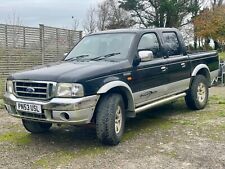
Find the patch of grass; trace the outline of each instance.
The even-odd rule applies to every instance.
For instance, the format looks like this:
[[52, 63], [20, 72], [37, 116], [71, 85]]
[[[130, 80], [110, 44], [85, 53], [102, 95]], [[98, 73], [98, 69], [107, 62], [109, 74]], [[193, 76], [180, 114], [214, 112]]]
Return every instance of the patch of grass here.
[[10, 132], [0, 135], [0, 142], [10, 142], [20, 145], [24, 145], [29, 144], [32, 140], [30, 134], [22, 132]]
[[2, 99], [0, 99], [0, 109], [3, 109], [4, 107], [4, 103]]
[[221, 117], [225, 117], [225, 112], [221, 112], [223, 111], [219, 112], [218, 111], [218, 115]]
[[85, 146], [87, 147], [82, 146], [80, 150], [76, 152], [64, 150], [58, 151], [52, 154], [48, 154], [40, 159], [34, 162], [33, 167], [34, 168], [57, 168], [57, 166], [59, 166], [64, 165], [68, 163], [74, 159], [82, 157], [87, 155], [90, 156], [95, 156], [100, 154], [106, 151], [106, 147], [101, 146], [97, 147], [92, 146], [90, 147]]
[[[135, 119], [130, 119], [129, 123], [128, 121], [127, 129], [124, 134], [122, 141], [126, 141], [131, 139], [138, 135], [140, 133], [153, 132], [157, 130], [167, 130], [171, 129], [174, 125], [173, 121], [170, 120], [165, 118], [149, 118], [151, 119], [145, 118], [147, 119], [142, 119], [138, 121]], [[140, 117], [138, 118], [142, 118], [144, 117]]]
[[217, 101], [221, 99], [219, 96], [215, 95], [212, 96], [208, 99], [211, 101]]
[[173, 122], [173, 123], [177, 124], [186, 125], [195, 125], [196, 123], [191, 120], [180, 119]]
[[223, 109], [220, 107], [219, 106], [221, 105], [218, 105], [218, 107], [211, 111], [201, 110], [201, 112], [197, 113], [196, 112], [196, 117], [194, 117], [195, 119], [196, 124], [194, 125], [198, 128], [199, 126], [200, 128], [205, 126], [206, 124], [206, 126], [212, 123], [213, 120], [216, 120], [221, 117], [221, 113]]
[[172, 151], [168, 152], [160, 153], [166, 155], [172, 158], [177, 158], [178, 156], [176, 151]]
[[[0, 76], [0, 101], [3, 97], [3, 95], [5, 87], [4, 81], [3, 78], [2, 80]], [[1, 105], [1, 101], [0, 103]]]
[[224, 141], [225, 127], [225, 125], [214, 125], [216, 126], [212, 125], [214, 126], [210, 126], [210, 128], [208, 128], [203, 132], [208, 134], [205, 136], [212, 140], [215, 141]]
[[189, 113], [195, 113], [186, 108], [185, 104], [183, 99], [178, 99], [175, 103], [162, 106], [150, 110], [142, 113], [138, 114], [136, 118], [132, 119], [129, 119], [126, 123], [126, 130], [122, 141], [126, 141], [131, 139], [137, 136], [141, 133], [151, 133], [157, 131], [161, 131], [165, 132], [171, 129], [176, 126], [187, 125], [196, 125], [194, 124], [196, 123], [191, 120], [186, 120], [182, 119], [182, 120], [170, 118], [170, 117], [178, 115], [178, 116], [181, 114], [186, 117]]
[[225, 104], [225, 99], [221, 97], [214, 95], [210, 97], [209, 100], [210, 102], [218, 104]]
[[223, 100], [225, 99], [221, 100], [217, 103], [220, 104], [225, 104], [225, 100]]
[[0, 83], [0, 99], [4, 98], [3, 97], [4, 90], [3, 89], [3, 85], [2, 87]]
[[223, 52], [219, 53], [219, 55], [220, 59], [224, 61], [225, 59], [225, 52]]
[[221, 119], [224, 119], [225, 115], [224, 108], [225, 108], [223, 104], [214, 104], [213, 109], [203, 110], [199, 111], [199, 113], [197, 113], [196, 124], [197, 125], [193, 126], [193, 130], [200, 134], [201, 137], [203, 137], [211, 139], [213, 141], [223, 141], [224, 139], [225, 131], [225, 127], [224, 123], [219, 123], [222, 122]]
[[66, 151], [64, 152], [59, 152], [46, 156], [45, 156], [38, 160], [34, 162], [33, 167], [34, 168], [52, 168], [54, 164], [55, 169], [60, 163], [60, 165], [64, 164], [69, 161], [74, 157], [74, 153], [72, 152]]

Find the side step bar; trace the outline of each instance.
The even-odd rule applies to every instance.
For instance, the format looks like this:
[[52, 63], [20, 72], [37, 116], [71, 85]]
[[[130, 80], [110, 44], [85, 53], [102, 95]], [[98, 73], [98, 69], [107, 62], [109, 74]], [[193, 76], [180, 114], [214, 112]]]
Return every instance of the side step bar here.
[[180, 93], [182, 94], [174, 95], [173, 96], [157, 101], [154, 102], [143, 106], [136, 109], [135, 108], [135, 113], [139, 113], [141, 112], [157, 106], [162, 105], [169, 102], [177, 99], [181, 97], [185, 97], [186, 95], [186, 93]]

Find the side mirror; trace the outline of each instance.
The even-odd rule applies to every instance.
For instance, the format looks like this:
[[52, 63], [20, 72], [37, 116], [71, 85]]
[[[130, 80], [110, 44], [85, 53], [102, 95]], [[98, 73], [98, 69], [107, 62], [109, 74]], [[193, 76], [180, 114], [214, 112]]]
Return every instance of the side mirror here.
[[65, 58], [68, 54], [69, 53], [64, 53]]
[[154, 59], [154, 55], [152, 51], [139, 51], [138, 55], [139, 53], [139, 57], [141, 61], [142, 62], [146, 62], [150, 61]]

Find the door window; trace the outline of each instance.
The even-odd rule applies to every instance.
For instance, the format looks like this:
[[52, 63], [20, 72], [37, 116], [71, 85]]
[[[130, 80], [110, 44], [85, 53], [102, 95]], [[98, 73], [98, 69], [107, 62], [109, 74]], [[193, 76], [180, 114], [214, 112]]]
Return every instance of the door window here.
[[149, 50], [153, 52], [154, 56], [155, 57], [157, 57], [155, 58], [159, 57], [159, 47], [160, 49], [158, 39], [156, 35], [157, 34], [151, 33], [147, 33], [149, 34], [144, 34], [141, 39], [139, 43], [138, 48], [139, 52], [141, 50]]

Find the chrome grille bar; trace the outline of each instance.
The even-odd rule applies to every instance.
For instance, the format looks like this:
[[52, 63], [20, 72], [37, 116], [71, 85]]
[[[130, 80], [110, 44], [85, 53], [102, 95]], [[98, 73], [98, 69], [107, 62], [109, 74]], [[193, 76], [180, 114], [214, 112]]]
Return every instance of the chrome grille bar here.
[[35, 81], [15, 81], [13, 82], [14, 86], [14, 90], [15, 94], [19, 97], [25, 98], [40, 99], [50, 99], [48, 98], [52, 97], [52, 91], [56, 84], [55, 82]]
[[[19, 88], [22, 87], [20, 88], [27, 87], [31, 87], [29, 86], [17, 86], [19, 85], [15, 86]], [[36, 87], [34, 88], [41, 89], [46, 89], [46, 87]]]

